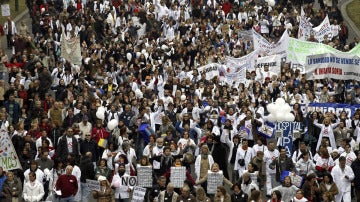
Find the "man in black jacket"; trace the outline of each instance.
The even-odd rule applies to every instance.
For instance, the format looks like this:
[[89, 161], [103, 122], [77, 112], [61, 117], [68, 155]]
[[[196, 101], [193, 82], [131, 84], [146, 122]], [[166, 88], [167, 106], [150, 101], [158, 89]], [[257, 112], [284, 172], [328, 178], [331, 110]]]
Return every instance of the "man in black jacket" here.
[[93, 180], [95, 176], [95, 172], [94, 165], [92, 161], [92, 153], [90, 152], [86, 152], [85, 156], [82, 157], [80, 164], [81, 175], [80, 179], [81, 183], [81, 191], [82, 201], [88, 201], [90, 191], [87, 185], [86, 180]]
[[358, 202], [360, 201], [360, 153], [358, 150], [357, 154], [357, 158], [351, 165], [351, 167], [354, 173], [355, 177], [353, 181], [353, 185], [355, 189], [355, 191], [356, 197]]
[[85, 139], [81, 141], [80, 146], [80, 152], [82, 156], [86, 155], [87, 152], [91, 152], [92, 156], [91, 161], [93, 162], [97, 162], [99, 159], [99, 152], [97, 143], [92, 139], [91, 140], [91, 135], [92, 134], [88, 133], [86, 134], [85, 135]]
[[66, 129], [65, 135], [63, 135], [59, 140], [59, 141], [56, 153], [57, 158], [64, 160], [66, 160], [69, 155], [71, 154], [76, 158], [78, 158], [79, 154], [79, 145], [76, 138], [73, 135], [73, 129], [70, 127]]

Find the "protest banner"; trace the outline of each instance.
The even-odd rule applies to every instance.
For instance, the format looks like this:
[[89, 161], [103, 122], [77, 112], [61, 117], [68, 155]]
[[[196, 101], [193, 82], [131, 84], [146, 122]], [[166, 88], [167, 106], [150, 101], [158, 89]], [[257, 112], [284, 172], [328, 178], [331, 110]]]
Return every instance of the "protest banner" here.
[[10, 14], [10, 5], [8, 4], [2, 4], [1, 7], [1, 12], [3, 17], [8, 16], [10, 16], [11, 12]]
[[138, 165], [137, 168], [137, 175], [141, 180], [138, 181], [138, 186], [141, 187], [152, 187], [153, 183], [152, 172], [153, 171], [151, 166], [142, 166]]
[[279, 41], [275, 43], [267, 41], [265, 38], [255, 31], [253, 29], [253, 36], [254, 42], [253, 40], [254, 46], [254, 50], [257, 50], [259, 55], [263, 56], [267, 56], [277, 54], [283, 54], [287, 53], [287, 46], [288, 48], [290, 38], [287, 31], [285, 31]]
[[297, 38], [301, 40], [305, 40], [306, 41], [309, 37], [311, 33], [312, 29], [312, 25], [309, 20], [306, 16], [304, 11], [302, 7], [301, 10], [301, 15], [300, 19], [298, 32], [298, 36]]
[[22, 169], [19, 159], [15, 150], [12, 142], [6, 130], [2, 127], [0, 130], [0, 140], [1, 144], [0, 145], [0, 167], [2, 167], [4, 171], [8, 171], [16, 169]]
[[332, 38], [332, 34], [330, 22], [328, 16], [326, 16], [319, 26], [318, 26], [314, 28], [313, 29], [314, 38], [319, 42], [321, 42], [323, 41], [325, 36], [327, 36], [330, 41]]
[[256, 59], [256, 67], [262, 69], [265, 65], [269, 65], [269, 71], [277, 74], [281, 72], [281, 63], [286, 61], [286, 54], [280, 55], [277, 54], [269, 56], [261, 57], [260, 57]]
[[61, 57], [65, 59], [72, 64], [81, 65], [82, 63], [82, 59], [80, 43], [80, 37], [76, 37], [68, 39], [66, 39], [66, 35], [64, 31], [63, 30], [61, 37]]
[[285, 148], [287, 153], [287, 156], [290, 157], [292, 156], [293, 148], [293, 134], [292, 136], [294, 130], [300, 131], [302, 130], [302, 126], [300, 122], [290, 122], [284, 121], [286, 122], [277, 122], [275, 125], [275, 129], [281, 131], [282, 131], [282, 137], [278, 139], [278, 141], [277, 145]]
[[307, 79], [313, 80], [318, 79], [322, 79], [329, 78], [343, 80], [355, 80], [360, 81], [360, 57], [352, 54], [345, 54], [347, 53], [339, 54], [328, 53], [324, 54], [311, 55], [307, 57], [307, 62], [305, 67]]
[[207, 193], [210, 194], [216, 194], [216, 191], [218, 186], [222, 186], [223, 182], [223, 171], [213, 172], [209, 170], [208, 172], [207, 185]]
[[219, 76], [219, 72], [218, 67], [219, 69], [219, 64], [215, 63], [210, 63], [212, 64], [205, 65], [197, 68], [198, 71], [200, 75], [204, 73], [205, 73], [206, 77], [206, 80], [210, 80], [217, 76]]
[[334, 103], [336, 104], [330, 103], [310, 103], [306, 106], [305, 104], [300, 104], [300, 107], [303, 112], [303, 113], [307, 113], [315, 111], [319, 111], [323, 113], [324, 114], [327, 112], [332, 112], [339, 116], [342, 111], [345, 111], [349, 119], [350, 118], [355, 114], [356, 109], [360, 108], [360, 105], [358, 104], [351, 105], [349, 104], [342, 104]]
[[88, 190], [96, 191], [100, 191], [100, 182], [96, 180], [92, 180], [86, 179], [86, 183], [88, 188], [90, 189]]
[[186, 167], [182, 166], [180, 167], [171, 167], [170, 174], [170, 180], [173, 184], [175, 188], [181, 188], [183, 186], [184, 182], [186, 179]]
[[144, 201], [144, 197], [146, 193], [146, 188], [141, 187], [137, 186], [135, 186], [133, 190], [132, 199], [131, 201], [134, 202], [142, 202]]

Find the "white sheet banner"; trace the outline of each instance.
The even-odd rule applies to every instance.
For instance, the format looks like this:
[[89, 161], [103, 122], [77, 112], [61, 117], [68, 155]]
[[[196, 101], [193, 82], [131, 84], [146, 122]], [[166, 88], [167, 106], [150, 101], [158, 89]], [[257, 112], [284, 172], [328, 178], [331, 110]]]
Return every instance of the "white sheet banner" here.
[[80, 41], [80, 37], [75, 37], [70, 39], [66, 39], [65, 34], [65, 33], [63, 30], [61, 37], [61, 57], [65, 59], [71, 63], [72, 64], [81, 65], [82, 57], [81, 52]]
[[259, 51], [258, 55], [259, 54], [263, 56], [265, 56], [277, 54], [282, 54], [286, 53], [290, 38], [287, 32], [285, 31], [279, 41], [275, 43], [270, 42], [258, 33], [257, 32], [253, 30], [254, 47], [254, 51], [255, 50]]
[[321, 79], [330, 78], [344, 80], [355, 80], [360, 81], [360, 57], [352, 54], [336, 54], [328, 53], [326, 54], [313, 55], [307, 57], [306, 72], [307, 78], [312, 80], [317, 79]]
[[8, 171], [16, 169], [22, 169], [19, 159], [15, 150], [12, 142], [8, 134], [4, 128], [2, 127], [1, 126], [0, 133], [0, 143], [1, 141], [0, 148], [0, 167], [2, 167], [4, 171]]
[[298, 37], [296, 38], [303, 40], [307, 40], [309, 37], [311, 33], [312, 29], [312, 25], [309, 20], [306, 16], [304, 11], [302, 7], [301, 11], [301, 15], [300, 19], [298, 33]]
[[202, 66], [198, 68], [197, 69], [200, 75], [204, 73], [205, 73], [207, 81], [208, 80], [210, 80], [217, 76], [219, 76], [219, 69], [218, 71], [220, 64], [214, 63], [212, 63], [204, 66]]
[[262, 69], [265, 65], [269, 65], [269, 70], [270, 72], [279, 73], [281, 72], [281, 63], [286, 61], [286, 56], [285, 54], [283, 55], [274, 55], [257, 58], [256, 63], [256, 65], [257, 67]]
[[321, 42], [323, 41], [325, 36], [328, 36], [328, 39], [332, 40], [332, 32], [330, 22], [328, 17], [327, 15], [320, 25], [314, 28], [313, 29], [314, 37], [319, 41], [317, 42]]

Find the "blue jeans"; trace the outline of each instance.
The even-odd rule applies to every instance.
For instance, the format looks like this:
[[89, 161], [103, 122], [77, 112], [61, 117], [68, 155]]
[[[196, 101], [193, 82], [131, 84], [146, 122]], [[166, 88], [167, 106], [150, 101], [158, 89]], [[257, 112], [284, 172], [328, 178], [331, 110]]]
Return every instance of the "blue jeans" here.
[[62, 198], [61, 197], [60, 202], [74, 202], [74, 196], [68, 196], [70, 197]]
[[81, 196], [82, 197], [81, 200], [84, 201], [88, 201], [89, 199], [90, 190], [89, 189], [86, 183], [82, 183], [81, 181], [81, 193], [82, 191]]

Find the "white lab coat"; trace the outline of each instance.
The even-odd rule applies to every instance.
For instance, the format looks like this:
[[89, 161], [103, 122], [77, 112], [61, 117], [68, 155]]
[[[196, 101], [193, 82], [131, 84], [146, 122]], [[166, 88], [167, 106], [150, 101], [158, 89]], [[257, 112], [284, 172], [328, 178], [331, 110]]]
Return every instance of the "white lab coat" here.
[[[354, 178], [355, 176], [353, 171], [351, 167], [347, 165], [346, 164], [344, 170], [341, 169], [339, 165], [335, 165], [337, 166], [334, 166], [331, 172], [334, 182], [337, 186], [340, 192], [350, 192], [351, 190], [351, 182]], [[346, 175], [350, 178], [348, 179], [345, 178]]]
[[[198, 155], [195, 162], [195, 167], [196, 181], [199, 181], [200, 179], [200, 175], [201, 159], [201, 155]], [[209, 154], [208, 157], [209, 167], [211, 168], [214, 163], [213, 157]]]

